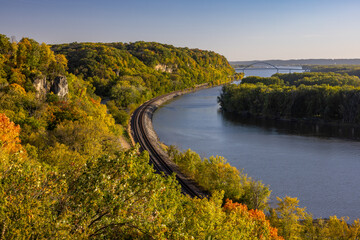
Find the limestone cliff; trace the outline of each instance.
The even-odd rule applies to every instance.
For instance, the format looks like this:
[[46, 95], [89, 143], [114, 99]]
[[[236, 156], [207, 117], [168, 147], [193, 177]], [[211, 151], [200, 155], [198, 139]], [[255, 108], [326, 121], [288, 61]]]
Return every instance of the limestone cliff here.
[[52, 92], [57, 95], [58, 95], [60, 99], [65, 99], [68, 93], [68, 84], [67, 80], [65, 76], [58, 76], [52, 81], [48, 81], [45, 77], [36, 79], [33, 83], [34, 86], [37, 92], [36, 95], [39, 99], [44, 99], [48, 93]]
[[68, 88], [68, 84], [67, 80], [65, 76], [59, 76], [55, 78], [50, 88], [50, 92], [52, 92], [57, 95], [61, 98], [65, 98], [69, 91]]

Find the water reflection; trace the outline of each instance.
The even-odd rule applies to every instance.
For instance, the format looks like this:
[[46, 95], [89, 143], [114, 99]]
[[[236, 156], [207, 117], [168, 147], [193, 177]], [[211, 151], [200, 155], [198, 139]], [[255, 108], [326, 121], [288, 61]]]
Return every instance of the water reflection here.
[[235, 125], [245, 126], [250, 127], [258, 127], [263, 129], [272, 133], [276, 132], [280, 134], [287, 134], [305, 136], [311, 136], [325, 138], [337, 138], [353, 140], [360, 141], [360, 126], [341, 125], [333, 123], [321, 123], [313, 121], [280, 120], [276, 119], [263, 118], [259, 118], [248, 116], [243, 116], [235, 114], [223, 112], [224, 111], [218, 110], [219, 114], [223, 117], [223, 120]]

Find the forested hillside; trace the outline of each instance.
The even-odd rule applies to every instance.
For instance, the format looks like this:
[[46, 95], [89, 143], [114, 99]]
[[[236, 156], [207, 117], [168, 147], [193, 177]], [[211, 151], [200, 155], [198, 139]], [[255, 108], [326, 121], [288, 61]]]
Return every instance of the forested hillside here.
[[158, 95], [177, 90], [194, 87], [199, 84], [218, 84], [233, 80], [234, 74], [234, 70], [223, 56], [209, 51], [204, 51], [196, 49], [178, 48], [168, 45], [151, 42], [136, 42], [134, 43], [111, 43], [107, 44], [101, 43], [76, 43], [57, 45], [51, 46], [55, 53], [64, 54], [68, 60], [69, 72], [82, 77], [85, 80], [91, 83], [95, 88], [95, 93], [103, 98], [112, 100], [107, 103], [108, 107], [118, 123], [126, 124], [129, 114], [137, 105]]
[[[119, 139], [124, 133], [124, 127], [116, 122], [126, 124], [128, 115], [134, 107], [147, 99], [164, 92], [185, 88], [208, 82], [212, 84], [228, 81], [233, 72], [224, 58], [214, 53], [200, 50], [181, 49], [156, 43], [108, 44], [78, 43], [53, 46], [54, 53], [48, 45], [24, 37], [20, 42], [10, 42], [8, 37], [0, 34], [0, 239], [282, 239], [278, 233], [288, 239], [298, 238], [311, 239], [343, 237], [343, 239], [358, 238], [360, 226], [357, 222], [350, 226], [335, 217], [326, 222], [321, 221], [314, 225], [310, 216], [303, 209], [298, 207], [298, 200], [287, 197], [279, 200], [278, 206], [266, 215], [268, 188], [227, 164], [225, 159], [218, 157], [203, 159], [191, 151], [182, 153], [174, 149], [168, 149], [174, 160], [211, 192], [210, 198], [194, 199], [182, 194], [174, 176], [166, 178], [155, 173], [149, 163], [147, 151], [139, 155], [137, 147], [127, 150], [122, 148]], [[102, 104], [99, 95], [109, 98], [108, 107]]]

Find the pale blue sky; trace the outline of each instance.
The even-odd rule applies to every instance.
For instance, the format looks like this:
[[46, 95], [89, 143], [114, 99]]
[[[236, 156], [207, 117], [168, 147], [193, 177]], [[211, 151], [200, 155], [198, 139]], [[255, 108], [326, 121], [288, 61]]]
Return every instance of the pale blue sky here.
[[55, 0], [0, 0], [0, 33], [9, 36], [14, 35], [19, 40], [23, 37], [30, 37], [39, 42], [53, 43], [84, 42], [118, 42], [153, 41], [170, 44], [181, 47], [197, 48], [211, 50], [222, 54], [230, 60], [249, 60], [319, 58], [360, 58], [360, 0], [304, 0], [300, 1], [290, 0], [237, 0], [184, 0], [180, 1], [164, 0]]

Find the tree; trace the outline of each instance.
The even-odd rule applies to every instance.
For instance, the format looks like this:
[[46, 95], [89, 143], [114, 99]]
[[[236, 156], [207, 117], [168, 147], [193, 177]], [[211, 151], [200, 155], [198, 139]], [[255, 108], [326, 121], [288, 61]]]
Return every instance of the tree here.
[[283, 236], [286, 239], [292, 240], [293, 239], [301, 239], [301, 234], [305, 226], [301, 224], [300, 221], [309, 218], [309, 215], [306, 213], [305, 208], [298, 208], [299, 200], [296, 198], [292, 198], [287, 196], [282, 199], [277, 196], [278, 204], [277, 202], [278, 207], [271, 210], [270, 222], [274, 226], [279, 230], [279, 235]]
[[233, 226], [232, 231], [228, 237], [228, 239], [274, 239], [283, 240], [283, 237], [278, 236], [277, 229], [270, 226], [270, 221], [266, 220], [264, 212], [254, 209], [248, 210], [247, 206], [239, 203], [233, 202], [231, 200], [227, 200], [223, 208], [227, 215], [226, 221], [225, 225]]
[[255, 181], [251, 179], [249, 179], [245, 184], [244, 189], [244, 193], [241, 202], [245, 203], [248, 207], [250, 209], [256, 209], [263, 210], [267, 208], [268, 208], [268, 200], [270, 196], [271, 191], [269, 190], [269, 186], [265, 186], [261, 181]]
[[5, 114], [1, 113], [0, 114], [0, 149], [6, 153], [11, 154], [18, 152], [22, 150], [22, 145], [21, 147], [19, 136], [20, 130], [20, 126], [16, 125], [12, 122], [10, 120]]

